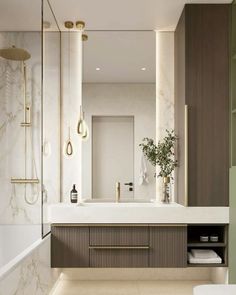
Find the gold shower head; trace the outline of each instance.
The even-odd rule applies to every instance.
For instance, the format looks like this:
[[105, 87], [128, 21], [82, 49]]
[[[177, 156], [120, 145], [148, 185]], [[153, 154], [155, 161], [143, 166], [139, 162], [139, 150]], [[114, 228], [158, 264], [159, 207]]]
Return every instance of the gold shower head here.
[[27, 60], [31, 57], [30, 53], [28, 53], [25, 49], [17, 48], [14, 46], [12, 46], [12, 47], [4, 49], [0, 49], [0, 57], [2, 57], [6, 59], [17, 61], [23, 61]]

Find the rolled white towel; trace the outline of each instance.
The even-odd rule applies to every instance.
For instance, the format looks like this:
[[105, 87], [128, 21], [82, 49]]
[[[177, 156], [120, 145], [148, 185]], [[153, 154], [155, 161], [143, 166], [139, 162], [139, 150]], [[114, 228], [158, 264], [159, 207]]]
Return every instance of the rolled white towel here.
[[209, 249], [192, 249], [191, 251], [191, 255], [192, 254], [194, 258], [214, 258], [218, 257], [217, 253], [213, 250]]

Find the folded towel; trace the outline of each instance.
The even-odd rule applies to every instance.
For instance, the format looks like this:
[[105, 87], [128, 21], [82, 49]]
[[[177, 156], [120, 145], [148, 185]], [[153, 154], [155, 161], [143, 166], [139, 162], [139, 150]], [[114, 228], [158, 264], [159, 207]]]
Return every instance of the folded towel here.
[[143, 154], [142, 154], [140, 166], [140, 172], [139, 181], [139, 185], [143, 185], [145, 183], [149, 183], [148, 177], [147, 170], [146, 160]]
[[194, 258], [214, 258], [218, 257], [217, 253], [213, 250], [207, 249], [193, 249], [192, 248], [191, 253]]
[[222, 263], [222, 259], [217, 255], [217, 257], [213, 258], [194, 258], [193, 256], [189, 251], [188, 253], [188, 262], [191, 264], [218, 264]]

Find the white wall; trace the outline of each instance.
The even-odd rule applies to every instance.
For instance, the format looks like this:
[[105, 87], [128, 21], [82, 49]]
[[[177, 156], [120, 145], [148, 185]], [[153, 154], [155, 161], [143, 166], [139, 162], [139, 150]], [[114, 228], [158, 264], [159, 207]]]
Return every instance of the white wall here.
[[25, 49], [30, 52], [31, 58], [26, 61], [27, 75], [27, 102], [32, 106], [32, 127], [26, 128], [27, 136], [27, 151], [25, 152], [24, 143], [25, 145], [25, 129], [19, 125], [23, 122], [24, 114], [24, 109], [23, 104], [24, 100], [23, 91], [23, 81], [22, 66], [21, 62], [8, 60], [0, 58], [0, 161], [0, 185], [1, 189], [0, 196], [1, 201], [0, 212], [0, 224], [25, 224], [40, 223], [40, 208], [41, 204], [40, 195], [40, 185], [27, 185], [27, 196], [29, 200], [38, 199], [34, 206], [26, 204], [24, 197], [24, 185], [12, 185], [10, 181], [12, 177], [19, 178], [24, 178], [25, 155], [27, 159], [28, 178], [36, 177], [34, 166], [34, 159], [37, 172], [37, 176], [39, 179], [41, 174], [40, 159], [40, 142], [41, 122], [40, 118], [41, 112], [41, 40], [39, 32], [0, 32], [0, 48], [9, 47], [13, 45]]
[[[161, 139], [165, 136], [165, 130], [174, 129], [174, 32], [157, 32], [156, 35], [156, 137], [157, 141]], [[162, 197], [162, 180], [158, 177], [157, 184], [157, 198], [159, 201]], [[172, 196], [174, 196], [174, 184], [172, 180]]]
[[[142, 198], [146, 199], [155, 198], [155, 180], [154, 176], [155, 170], [148, 162], [149, 185], [138, 186], [140, 163], [142, 152], [139, 145], [144, 137], [155, 138], [155, 122], [156, 118], [155, 111], [155, 84], [101, 84], [89, 83], [87, 84], [83, 84], [83, 106], [85, 113], [85, 118], [91, 133], [92, 130], [91, 121], [92, 116], [102, 116], [106, 115], [113, 116], [134, 116], [134, 172], [135, 194], [135, 198]], [[91, 198], [91, 194], [92, 182], [91, 178], [92, 174], [91, 151], [91, 135], [89, 140], [82, 143], [82, 176], [83, 198]], [[111, 166], [111, 174], [113, 168]]]
[[[61, 126], [62, 151], [61, 156], [61, 201], [70, 202], [70, 193], [73, 184], [77, 184], [77, 190], [81, 196], [81, 140], [77, 133], [77, 125], [79, 118], [79, 111], [81, 103], [81, 73], [82, 61], [81, 57], [82, 49], [81, 32], [71, 32], [70, 53], [70, 57], [71, 61], [70, 66], [70, 84], [69, 82], [68, 45], [68, 32], [64, 32], [62, 35], [62, 101], [61, 105], [62, 109]], [[73, 146], [74, 153], [73, 156], [69, 157], [65, 155], [65, 144], [68, 139], [68, 129], [70, 123], [71, 129], [71, 139]], [[70, 98], [69, 95], [69, 88], [70, 90]]]
[[44, 71], [43, 75], [44, 79], [43, 88], [43, 181], [45, 193], [44, 193], [43, 222], [47, 224], [47, 215], [48, 205], [50, 204], [59, 202], [60, 198], [60, 33], [56, 31], [55, 32], [45, 31], [44, 34]]

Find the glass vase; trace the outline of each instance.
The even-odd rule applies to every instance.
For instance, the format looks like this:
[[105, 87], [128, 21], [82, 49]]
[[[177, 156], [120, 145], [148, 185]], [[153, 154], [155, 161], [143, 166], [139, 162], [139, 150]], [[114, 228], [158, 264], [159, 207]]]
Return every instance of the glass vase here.
[[171, 188], [170, 177], [163, 177], [163, 195], [162, 202], [164, 203], [168, 203], [166, 204], [170, 203], [171, 199]]

